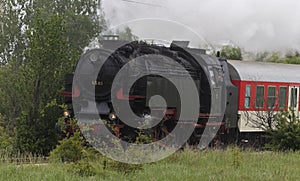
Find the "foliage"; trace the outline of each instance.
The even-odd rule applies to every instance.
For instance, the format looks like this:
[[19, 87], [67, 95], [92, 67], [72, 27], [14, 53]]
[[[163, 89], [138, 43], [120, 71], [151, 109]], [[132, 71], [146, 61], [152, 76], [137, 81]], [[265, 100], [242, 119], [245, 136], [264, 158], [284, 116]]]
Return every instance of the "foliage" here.
[[136, 164], [132, 164], [124, 163], [116, 161], [112, 161], [114, 162], [111, 162], [111, 164], [110, 168], [116, 171], [120, 172], [124, 172], [126, 174], [137, 171], [138, 170], [142, 170], [142, 165]]
[[242, 53], [240, 48], [239, 47], [235, 47], [228, 45], [227, 46], [223, 46], [221, 49], [221, 53], [220, 56], [225, 58], [227, 59], [238, 60], [242, 60]]
[[271, 54], [270, 55], [266, 60], [267, 62], [271, 62], [278, 63], [282, 62], [281, 56], [279, 52], [275, 52]]
[[9, 63], [13, 63], [17, 66], [21, 64], [24, 60], [23, 53], [26, 47], [26, 40], [24, 35], [24, 31], [21, 30], [24, 28], [26, 23], [24, 19], [24, 15], [22, 11], [26, 8], [26, 0], [19, 0], [17, 6], [16, 1], [12, 0], [2, 0], [0, 3], [0, 43], [1, 41], [0, 48], [0, 65], [6, 65]]
[[0, 68], [0, 110], [2, 126], [6, 129], [7, 133], [11, 136], [15, 136], [15, 128], [17, 121], [17, 120], [21, 115], [21, 110], [25, 109], [26, 107], [26, 102], [22, 102], [26, 100], [26, 93], [28, 93], [24, 90], [25, 82], [25, 78], [22, 73], [22, 69], [21, 68], [17, 68], [13, 65], [8, 65]]
[[14, 140], [15, 149], [24, 153], [27, 152], [39, 153], [47, 155], [52, 148], [57, 144], [58, 135], [55, 131], [55, 125], [61, 113], [59, 106], [62, 102], [62, 98], [59, 93], [63, 87], [65, 74], [72, 71], [72, 68], [79, 58], [83, 48], [88, 45], [92, 37], [97, 36], [100, 31], [105, 28], [105, 23], [100, 8], [100, 1], [92, 0], [84, 0], [64, 1], [56, 0], [52, 1], [40, 0], [32, 1], [20, 0], [16, 1], [12, 0], [5, 0], [0, 3], [1, 8], [0, 14], [0, 114], [3, 116], [1, 126], [7, 131], [4, 133]]
[[300, 64], [300, 57], [298, 56], [294, 56], [292, 57], [286, 57], [283, 61], [285, 62], [283, 63], [292, 64]]
[[67, 44], [63, 32], [63, 19], [59, 16], [53, 15], [46, 19], [38, 18], [32, 28], [28, 32], [28, 38], [29, 42], [28, 47], [25, 52], [26, 62], [26, 66], [22, 67], [22, 74], [25, 83], [22, 87], [23, 96], [26, 95], [26, 99], [19, 104], [27, 104], [21, 108], [21, 114], [18, 119], [16, 127], [17, 133], [16, 137], [17, 145], [17, 149], [23, 152], [28, 152], [46, 154], [57, 144], [57, 136], [55, 130], [54, 131], [56, 121], [60, 116], [60, 111], [55, 99], [59, 97], [59, 91], [63, 84], [63, 80], [68, 62], [63, 60], [68, 59], [68, 52], [64, 51]]
[[[35, 22], [37, 17], [45, 19], [50, 15], [59, 15], [64, 17], [66, 23], [65, 30], [66, 28], [65, 35], [68, 39], [68, 42], [72, 48], [74, 58], [78, 58], [83, 47], [87, 45], [91, 38], [95, 36], [106, 27], [102, 12], [100, 8], [101, 0], [79, 0], [69, 1], [51, 0], [53, 1], [41, 0], [30, 1], [24, 0], [3, 0], [0, 4], [2, 7], [0, 13], [0, 42], [1, 40], [0, 49], [0, 63], [5, 64], [14, 62], [18, 65], [21, 65], [25, 59], [23, 55], [27, 45], [28, 40], [27, 39], [25, 33]], [[37, 10], [41, 10], [42, 14], [37, 14]]]
[[264, 52], [258, 53], [257, 52], [255, 61], [270, 62], [278, 63], [295, 64], [300, 64], [300, 56], [298, 52], [297, 51], [295, 52], [288, 51], [285, 55], [284, 57], [281, 52]]
[[300, 149], [300, 121], [298, 117], [296, 116], [295, 111], [291, 109], [292, 110], [279, 112], [275, 117], [275, 128], [268, 131], [269, 135], [270, 142], [268, 145], [268, 147], [274, 150], [291, 150], [295, 151]]
[[265, 52], [260, 52], [256, 53], [255, 61], [264, 62], [272, 62], [277, 63], [281, 62], [281, 56], [279, 52], [271, 52], [263, 51]]
[[106, 25], [103, 14], [101, 10], [101, 0], [80, 0], [68, 1], [54, 0], [50, 1], [46, 0], [40, 0], [36, 1], [33, 1], [34, 10], [39, 9], [43, 12], [39, 15], [33, 15], [33, 17], [42, 18], [44, 19], [53, 14], [63, 17], [64, 23], [63, 27], [64, 29], [64, 37], [66, 37], [68, 48], [64, 48], [70, 53], [70, 55], [71, 66], [70, 67], [74, 66], [77, 62], [82, 52], [82, 49], [87, 46], [92, 39], [97, 36], [102, 30], [106, 29]]
[[126, 27], [125, 27], [123, 31], [119, 30], [117, 30], [116, 34], [119, 35], [120, 40], [131, 41], [137, 41], [138, 39], [138, 37], [132, 33], [132, 31], [128, 26]]
[[[2, 151], [3, 152], [12, 153], [13, 151], [13, 145], [12, 147], [14, 140], [15, 139], [11, 136], [7, 134], [7, 132], [4, 127], [0, 125], [0, 155]], [[1, 116], [0, 118], [1, 120]]]
[[270, 52], [260, 52], [256, 54], [255, 61], [263, 62], [266, 61], [267, 57], [268, 59], [269, 53]]
[[76, 132], [74, 135], [69, 138], [64, 138], [64, 139], [60, 141], [60, 143], [55, 149], [50, 152], [50, 161], [55, 162], [60, 162], [58, 161], [65, 162], [77, 162], [83, 158], [83, 154], [84, 150], [83, 141], [82, 137], [81, 137], [79, 132]]
[[91, 164], [91, 163], [84, 161], [80, 161], [76, 163], [72, 163], [70, 166], [69, 165], [68, 172], [81, 176], [92, 176], [96, 175], [96, 171], [95, 169]]
[[233, 152], [233, 156], [232, 163], [233, 167], [236, 168], [240, 167], [241, 162], [240, 149], [238, 147], [234, 147], [232, 151]]
[[258, 110], [254, 112], [245, 112], [245, 116], [248, 122], [249, 126], [263, 130], [267, 133], [266, 137], [269, 143], [265, 147], [275, 150], [300, 150], [300, 123], [299, 119], [296, 115], [295, 110], [291, 109], [287, 111], [281, 110], [283, 111], [275, 111], [274, 109], [270, 109], [266, 111], [262, 111]]

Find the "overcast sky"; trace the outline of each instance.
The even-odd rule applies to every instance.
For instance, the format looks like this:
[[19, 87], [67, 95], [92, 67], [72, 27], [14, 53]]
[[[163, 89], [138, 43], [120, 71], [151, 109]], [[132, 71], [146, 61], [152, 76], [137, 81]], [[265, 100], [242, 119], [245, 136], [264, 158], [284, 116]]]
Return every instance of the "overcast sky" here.
[[[208, 42], [215, 43], [230, 41], [239, 46], [251, 51], [300, 49], [300, 0], [132, 0], [138, 2], [154, 4], [158, 6], [153, 6], [127, 2], [120, 0], [102, 0], [102, 4], [106, 18], [109, 22], [110, 26], [116, 26], [120, 24], [125, 24], [130, 26], [139, 37], [150, 38], [155, 38], [167, 40], [172, 39], [186, 39], [190, 38], [195, 39], [195, 36], [199, 36]], [[158, 19], [165, 19], [160, 21], [156, 20], [149, 20], [149, 18]], [[148, 18], [145, 20], [140, 20], [144, 18]], [[191, 29], [185, 28], [190, 27]]]

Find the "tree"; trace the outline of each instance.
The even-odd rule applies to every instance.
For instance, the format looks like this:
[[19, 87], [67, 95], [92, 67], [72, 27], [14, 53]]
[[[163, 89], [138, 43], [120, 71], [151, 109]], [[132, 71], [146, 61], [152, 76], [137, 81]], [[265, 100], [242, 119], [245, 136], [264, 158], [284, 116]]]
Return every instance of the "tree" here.
[[293, 52], [289, 51], [290, 52], [287, 52], [284, 59], [283, 60], [284, 63], [293, 64], [300, 64], [300, 56], [298, 51]]
[[235, 47], [228, 45], [224, 46], [221, 49], [221, 57], [223, 57], [227, 59], [238, 60], [242, 60], [242, 56], [241, 49], [239, 47]]
[[24, 88], [26, 84], [25, 81], [26, 80], [23, 74], [21, 69], [15, 67], [15, 65], [8, 65], [0, 68], [0, 114], [2, 114], [2, 118], [3, 126], [9, 134], [9, 135], [14, 136], [16, 123], [21, 114], [21, 111], [26, 108], [26, 91], [24, 91]]
[[54, 130], [55, 124], [59, 116], [59, 109], [53, 102], [58, 98], [63, 82], [63, 78], [66, 72], [67, 71], [71, 71], [68, 60], [70, 56], [68, 51], [66, 37], [64, 36], [63, 19], [60, 15], [51, 15], [48, 20], [38, 18], [32, 27], [28, 31], [28, 38], [29, 42], [27, 50], [25, 51], [26, 65], [22, 70], [23, 76], [26, 77], [25, 84], [22, 91], [26, 97], [24, 101], [26, 104], [26, 109], [24, 106], [21, 111], [22, 113], [17, 124], [17, 146], [20, 151], [48, 153], [57, 143], [56, 135]]
[[14, 142], [13, 138], [6, 129], [5, 127], [6, 127], [5, 123], [5, 119], [3, 119], [3, 117], [0, 113], [0, 156], [2, 151], [12, 151], [13, 147], [12, 144], [13, 146], [13, 140]]
[[270, 55], [266, 60], [267, 62], [282, 63], [282, 59], [280, 53], [281, 52], [274, 52], [271, 54]]
[[[0, 22], [1, 27], [0, 30], [0, 66], [5, 65], [11, 62], [14, 62], [14, 65], [17, 66], [21, 64], [24, 59], [23, 52], [24, 52], [26, 43], [24, 33], [21, 29], [25, 27], [25, 23], [23, 20], [23, 14], [24, 12], [22, 8], [26, 6], [25, 3], [26, 1], [3, 0], [1, 5]], [[15, 3], [18, 2], [18, 4]]]
[[250, 111], [247, 111], [244, 113], [247, 121], [247, 124], [251, 127], [263, 130], [264, 131], [272, 130], [274, 128], [276, 112], [273, 108], [270, 108], [266, 111], [259, 110], [248, 112]]
[[122, 40], [129, 41], [134, 41], [138, 40], [138, 37], [132, 33], [132, 31], [127, 25], [123, 31], [119, 30], [117, 30], [116, 34], [120, 36], [118, 37]]
[[[17, 66], [25, 62], [24, 51], [28, 42], [25, 33], [36, 20], [36, 15], [46, 19], [49, 15], [53, 14], [62, 15], [64, 18], [65, 24], [65, 35], [69, 44], [72, 46], [73, 50], [74, 59], [79, 57], [82, 49], [87, 46], [90, 40], [101, 32], [106, 26], [100, 6], [101, 0], [77, 0], [67, 1], [55, 0], [51, 1], [43, 0], [2, 0], [0, 6], [1, 6], [0, 15], [0, 64], [5, 65], [12, 61], [18, 62], [14, 64]], [[39, 14], [36, 13], [37, 9], [41, 10]]]
[[83, 48], [88, 45], [92, 37], [96, 37], [105, 26], [105, 23], [101, 14], [98, 14], [97, 3], [101, 1], [89, 0], [85, 1], [81, 0], [68, 1], [22, 0], [4, 0], [5, 13], [1, 15], [1, 22], [4, 30], [1, 29], [1, 48], [0, 60], [2, 64], [0, 68], [0, 112], [3, 117], [3, 128], [10, 131], [12, 136], [16, 136], [16, 149], [22, 152], [29, 152], [47, 154], [54, 147], [57, 142], [57, 136], [55, 132], [55, 124], [61, 113], [59, 109], [58, 105], [62, 103], [62, 98], [59, 94], [63, 87], [64, 83], [64, 77], [67, 72], [72, 72], [72, 68], [78, 61]]
[[270, 53], [268, 52], [259, 52], [261, 53], [256, 53], [255, 61], [263, 62], [266, 61], [266, 60], [268, 57]]
[[287, 150], [291, 150], [295, 151], [300, 149], [300, 120], [296, 115], [294, 109], [278, 111], [273, 108], [270, 108], [266, 111], [262, 111], [258, 110], [245, 113], [245, 116], [248, 121], [249, 126], [263, 130], [266, 134], [265, 138], [267, 138], [268, 142], [265, 146], [273, 150], [282, 151]]
[[285, 58], [284, 61], [284, 63], [291, 64], [300, 64], [300, 57], [297, 57], [296, 56], [289, 58]]
[[256, 61], [261, 61], [277, 63], [295, 64], [300, 64], [300, 57], [298, 52], [297, 51], [293, 52], [294, 51], [288, 51], [285, 55], [284, 57], [282, 52], [267, 52], [257, 53], [256, 56]]
[[[72, 51], [71, 55], [73, 55], [72, 60], [74, 66], [77, 62], [82, 52], [82, 49], [87, 46], [94, 37], [98, 36], [100, 32], [106, 29], [106, 24], [100, 6], [101, 0], [79, 0], [67, 1], [55, 0], [51, 1], [45, 0], [37, 0], [32, 2], [32, 7], [34, 8], [30, 11], [31, 17], [30, 24], [34, 23], [35, 19], [35, 16], [46, 19], [49, 15], [54, 14], [62, 16], [64, 20], [64, 36], [68, 38], [66, 40], [69, 47], [69, 51]], [[39, 9], [40, 13], [38, 15], [34, 12]]]
[[290, 109], [289, 111], [283, 111], [278, 113], [275, 117], [275, 122], [274, 129], [269, 129], [268, 132], [269, 133], [268, 138], [270, 139], [270, 143], [266, 146], [274, 150], [291, 150], [295, 151], [300, 149], [300, 121], [298, 117], [296, 115], [294, 110]]

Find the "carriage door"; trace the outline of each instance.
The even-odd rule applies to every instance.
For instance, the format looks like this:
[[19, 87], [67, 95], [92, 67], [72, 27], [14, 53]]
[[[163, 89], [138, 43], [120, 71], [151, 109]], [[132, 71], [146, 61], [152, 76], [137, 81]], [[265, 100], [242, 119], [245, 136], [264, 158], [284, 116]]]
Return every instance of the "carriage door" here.
[[289, 89], [289, 108], [293, 108], [294, 109], [297, 116], [299, 116], [299, 93], [300, 88], [296, 86], [290, 86]]

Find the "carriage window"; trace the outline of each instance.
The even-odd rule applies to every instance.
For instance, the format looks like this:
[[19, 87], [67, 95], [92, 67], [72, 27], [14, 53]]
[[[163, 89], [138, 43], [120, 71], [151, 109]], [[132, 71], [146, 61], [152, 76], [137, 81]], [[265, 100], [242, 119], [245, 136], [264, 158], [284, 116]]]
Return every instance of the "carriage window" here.
[[291, 88], [291, 96], [290, 94], [291, 98], [290, 101], [290, 105], [292, 108], [296, 108], [297, 106], [297, 89], [295, 88]]
[[256, 89], [256, 107], [259, 108], [263, 108], [264, 104], [264, 86], [257, 86]]
[[251, 86], [250, 85], [246, 85], [245, 94], [245, 103], [244, 104], [245, 108], [249, 108], [250, 106], [250, 100], [251, 90]]
[[269, 86], [268, 89], [268, 98], [267, 102], [268, 108], [273, 108], [275, 107], [276, 95], [276, 87], [274, 86]]
[[285, 108], [286, 106], [286, 100], [287, 88], [285, 87], [280, 87], [279, 92], [279, 108]]

